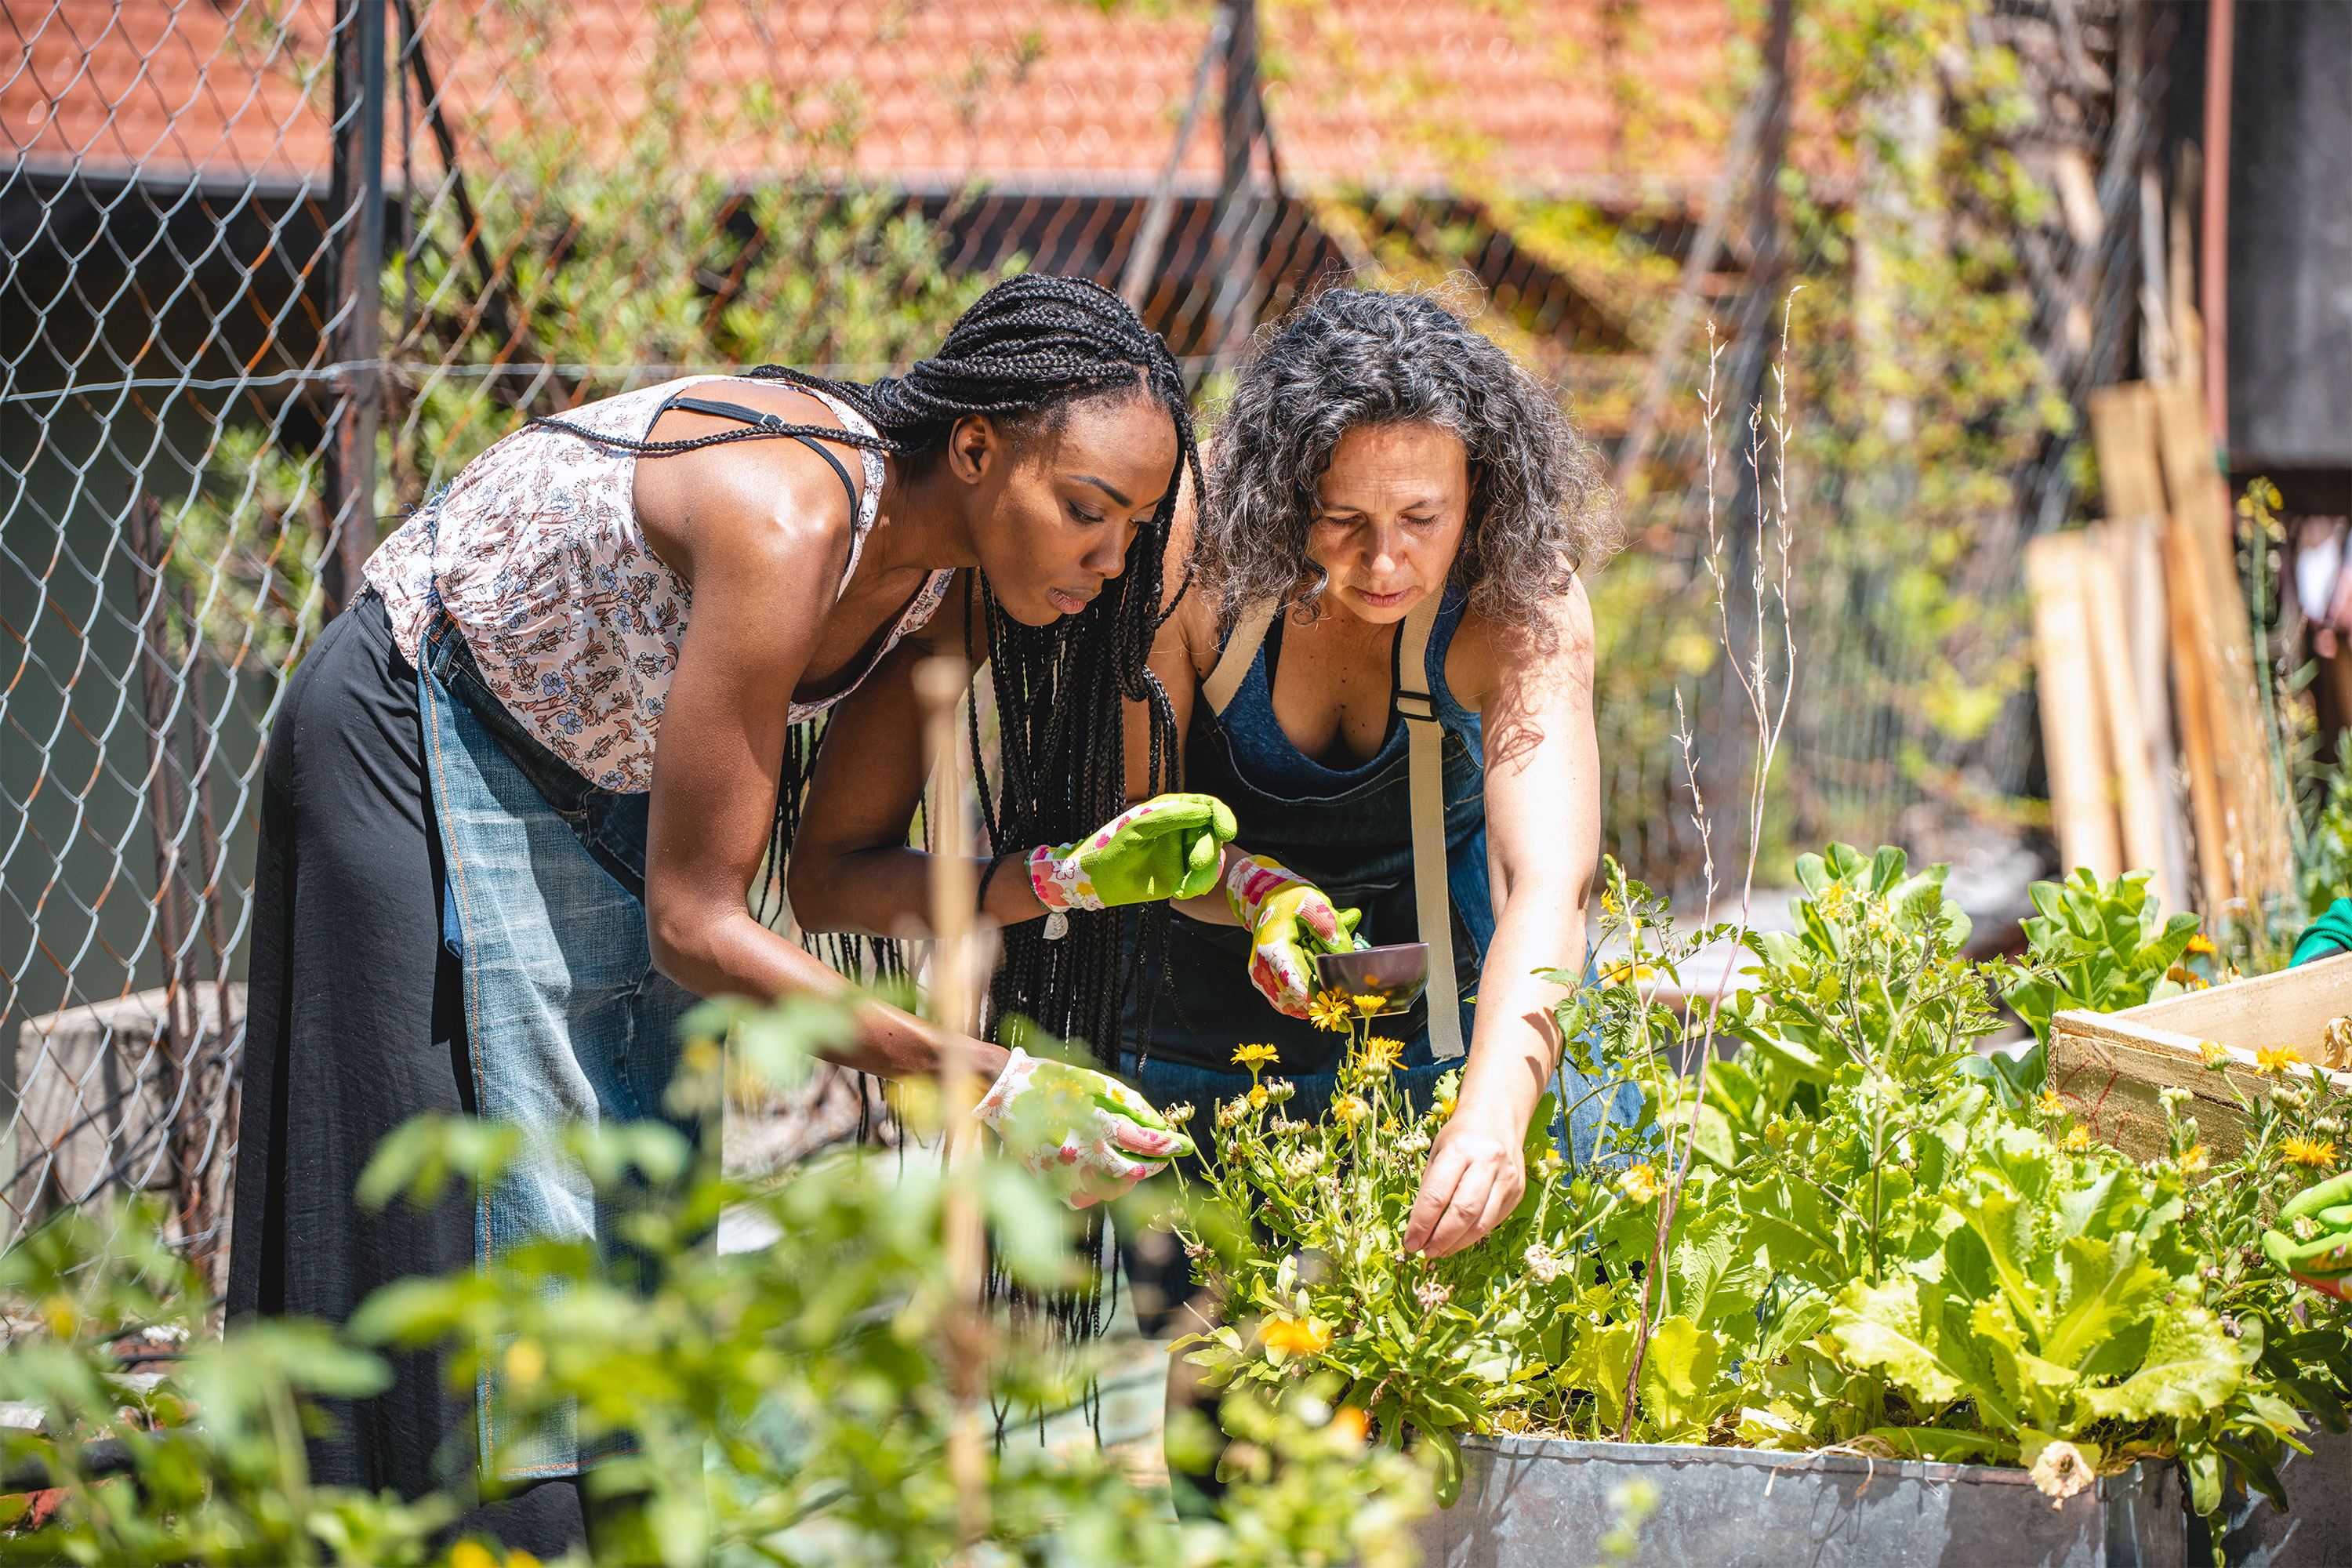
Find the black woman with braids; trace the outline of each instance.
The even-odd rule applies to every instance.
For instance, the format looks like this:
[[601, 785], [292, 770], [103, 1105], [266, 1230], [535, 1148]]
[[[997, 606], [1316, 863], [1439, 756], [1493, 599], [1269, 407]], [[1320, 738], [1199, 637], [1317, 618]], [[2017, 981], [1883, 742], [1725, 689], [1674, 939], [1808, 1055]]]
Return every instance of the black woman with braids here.
[[[999, 845], [1022, 833], [1020, 874], [988, 880], [984, 912], [1006, 927], [1079, 920], [1063, 943], [1031, 942], [1024, 1006], [1053, 1027], [1079, 1019], [1079, 989], [1114, 973], [1117, 918], [1088, 912], [1211, 886], [1233, 822], [1213, 801], [1167, 795], [1126, 811], [1120, 704], [1139, 699], [1180, 479], [1198, 470], [1182, 384], [1164, 343], [1108, 290], [1070, 279], [1024, 275], [993, 287], [906, 376], [860, 387], [774, 369], [671, 382], [534, 422], [492, 447], [377, 550], [360, 596], [325, 632], [287, 691], [268, 749], [230, 1311], [343, 1320], [372, 1289], [407, 1275], [458, 1270], [532, 1236], [596, 1237], [593, 1198], [551, 1146], [568, 1121], [660, 1117], [681, 1016], [698, 995], [848, 995], [849, 983], [759, 918], [787, 869], [818, 715], [864, 683], [887, 732], [912, 733], [904, 670], [919, 642], [983, 647], [1005, 723], [991, 820]], [[451, 1399], [431, 1358], [413, 1359], [382, 1395], [341, 1405], [310, 1458], [314, 1481], [415, 1495], [475, 1473], [507, 1486], [571, 1477], [508, 1500], [492, 1524], [509, 1544], [551, 1554], [583, 1531], [577, 1449], [567, 1432], [505, 1430], [494, 1380], [478, 1401]], [[1045, 1065], [867, 1001], [839, 1062], [890, 1077], [929, 1074], [956, 1047], [995, 1081], [981, 1109], [1019, 1156], [1060, 1173], [1074, 1207], [1116, 1194], [1187, 1146], [1127, 1089], [1087, 1069]], [[380, 1138], [429, 1110], [474, 1112], [526, 1129], [524, 1172], [475, 1205], [362, 1215], [352, 1188]], [[1067, 1072], [1133, 1117], [1100, 1110], [1074, 1161], [1050, 1159], [1022, 1101]], [[928, 904], [920, 868], [886, 880], [875, 930], [920, 931]], [[1173, 747], [1160, 734], [1144, 763], [1165, 772]], [[825, 767], [856, 772], [829, 744]]]

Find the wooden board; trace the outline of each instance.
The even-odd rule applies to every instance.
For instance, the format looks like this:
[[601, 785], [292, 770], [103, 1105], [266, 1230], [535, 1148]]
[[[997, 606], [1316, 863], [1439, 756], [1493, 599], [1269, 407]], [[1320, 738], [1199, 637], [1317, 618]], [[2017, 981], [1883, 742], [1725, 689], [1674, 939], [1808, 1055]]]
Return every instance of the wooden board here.
[[2091, 658], [2105, 726], [2124, 868], [2163, 872], [2166, 854], [2158, 815], [2154, 767], [2140, 714], [2141, 703], [2132, 667], [2130, 637], [2120, 584], [2106, 527], [2095, 525], [2086, 530], [2077, 561]]
[[[2051, 1085], [2084, 1125], [2135, 1159], [2150, 1159], [2167, 1152], [2166, 1124], [2159, 1096], [2165, 1087], [2183, 1087], [2192, 1097], [2186, 1112], [2216, 1158], [2226, 1158], [2242, 1145], [2246, 1131], [2244, 1114], [2204, 1062], [2199, 1047], [2208, 1040], [2224, 1047], [2232, 1060], [2226, 1078], [2254, 1100], [2266, 1096], [2277, 1080], [2255, 1067], [2256, 1051], [2284, 1047], [2316, 1066], [2322, 1058], [2321, 1035], [2330, 1019], [2352, 1015], [2352, 953], [2110, 1014], [2068, 1010], [2053, 1016], [2050, 1042]], [[2352, 1073], [2330, 1073], [2338, 1089], [2352, 1089]]]
[[2130, 383], [2096, 389], [2090, 395], [2090, 416], [2106, 516], [2126, 521], [2166, 512], [2161, 470], [2158, 466], [2156, 414], [2152, 389], [2146, 383]]
[[2065, 868], [2088, 867], [2104, 880], [2120, 874], [2121, 848], [2108, 785], [2111, 771], [2083, 590], [2083, 541], [2078, 534], [2054, 534], [2037, 539], [2026, 546], [2025, 573], [2032, 604], [2037, 685], [2054, 829]]
[[2179, 737], [2189, 776], [2190, 814], [2196, 837], [2195, 854], [2203, 911], [2215, 918], [2235, 893], [2224, 826], [2226, 813], [2215, 742], [2216, 672], [2209, 653], [2204, 578], [2186, 531], [2168, 523], [2161, 541], [2165, 569], [2173, 689], [2179, 717]]
[[[2227, 493], [2215, 462], [2201, 395], [2192, 384], [2176, 383], [2155, 389], [2162, 465], [2175, 541], [2167, 563], [2178, 563], [2184, 574], [2168, 581], [2175, 596], [2192, 584], [2197, 589], [2191, 631], [2207, 674], [2210, 734], [2221, 812], [2221, 854], [2231, 868], [2234, 895], [2255, 901], [2292, 889], [2289, 840], [2256, 679], [2252, 631], [2238, 575]], [[2210, 858], [2200, 841], [2200, 860]]]
[[2184, 828], [2184, 806], [2176, 773], [2178, 760], [2168, 679], [2169, 621], [2161, 551], [2165, 520], [2158, 514], [2108, 524], [2109, 546], [2122, 588], [2135, 691], [2139, 699], [2143, 742], [2152, 774], [2162, 856], [2155, 886], [2167, 913], [2191, 909], [2190, 890], [2195, 873]]

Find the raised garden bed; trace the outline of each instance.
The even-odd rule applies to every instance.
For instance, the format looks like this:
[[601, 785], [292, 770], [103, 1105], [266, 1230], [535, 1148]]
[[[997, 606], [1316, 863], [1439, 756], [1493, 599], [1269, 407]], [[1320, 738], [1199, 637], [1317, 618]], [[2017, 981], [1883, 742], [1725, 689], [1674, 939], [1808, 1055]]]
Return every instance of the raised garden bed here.
[[[2322, 1036], [2329, 1020], [2352, 1014], [2352, 953], [2288, 970], [2106, 1014], [2066, 1010], [2053, 1016], [2050, 1043], [2052, 1083], [2071, 1111], [2101, 1139], [2137, 1159], [2157, 1158], [2167, 1152], [2166, 1120], [2158, 1095], [2167, 1088], [2187, 1089], [2193, 1100], [2187, 1110], [2216, 1160], [2234, 1154], [2244, 1141], [2244, 1113], [2208, 1069], [2200, 1047], [2210, 1041], [2227, 1049], [2232, 1061], [2225, 1075], [2252, 1098], [2267, 1094], [2276, 1080], [2256, 1068], [2258, 1051], [2287, 1048], [2315, 1068], [2339, 1068], [2347, 1064], [2325, 1060]], [[2339, 1088], [2352, 1088], [2352, 1073], [2332, 1074]]]
[[[2283, 1512], [2264, 1498], [2233, 1489], [2223, 1506], [2224, 1559], [2227, 1568], [2336, 1568], [2352, 1559], [2352, 1436], [2314, 1431], [2303, 1437], [2310, 1455], [2289, 1454], [2277, 1468], [2294, 1506]], [[2192, 1515], [2189, 1521], [2189, 1563], [2200, 1566], [2210, 1561], [2210, 1539], [2204, 1521]]]
[[1465, 1483], [1459, 1501], [1423, 1522], [1422, 1542], [1427, 1568], [1578, 1568], [1599, 1558], [1598, 1537], [1617, 1520], [1628, 1483], [1647, 1483], [1656, 1496], [1633, 1559], [1649, 1568], [1917, 1568], [1957, 1563], [1980, 1568], [2180, 1568], [2186, 1563], [2186, 1518], [2176, 1472], [2170, 1465], [2136, 1465], [2053, 1505], [2022, 1469], [1876, 1458], [1844, 1453], [1796, 1454], [1690, 1446], [1596, 1443], [1499, 1435], [1464, 1441]]

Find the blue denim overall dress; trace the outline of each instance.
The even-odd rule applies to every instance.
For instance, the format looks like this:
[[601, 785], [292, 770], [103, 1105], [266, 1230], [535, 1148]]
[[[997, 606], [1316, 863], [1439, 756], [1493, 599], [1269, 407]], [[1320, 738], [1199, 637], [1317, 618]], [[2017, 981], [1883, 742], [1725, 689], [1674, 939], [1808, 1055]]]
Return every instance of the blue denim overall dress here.
[[[1380, 752], [1356, 768], [1332, 769], [1301, 753], [1279, 728], [1270, 695], [1283, 618], [1276, 616], [1222, 716], [1197, 701], [1187, 742], [1184, 788], [1221, 797], [1235, 811], [1242, 847], [1271, 857], [1323, 889], [1338, 907], [1362, 910], [1359, 935], [1375, 946], [1419, 941], [1405, 719], [1394, 710]], [[1157, 1104], [1188, 1101], [1202, 1107], [1246, 1089], [1252, 1079], [1230, 1062], [1236, 1046], [1264, 1042], [1281, 1052], [1269, 1072], [1297, 1085], [1292, 1115], [1318, 1116], [1334, 1090], [1344, 1038], [1276, 1012], [1248, 980], [1249, 933], [1171, 913], [1161, 973], [1142, 975], [1130, 989], [1118, 1068]], [[1480, 966], [1495, 929], [1485, 820], [1481, 716], [1458, 703], [1444, 682], [1444, 660], [1466, 605], [1466, 594], [1449, 585], [1428, 637], [1423, 676], [1443, 732], [1444, 840], [1462, 1038], [1472, 1037]], [[1632, 1120], [1639, 1094], [1630, 1083], [1595, 1094], [1572, 1068], [1563, 1068], [1561, 1102], [1578, 1109], [1558, 1131], [1565, 1153], [1588, 1159], [1602, 1122]], [[1404, 1016], [1380, 1019], [1377, 1030], [1407, 1042], [1397, 1084], [1412, 1099], [1425, 1104], [1437, 1078], [1461, 1064], [1433, 1058], [1424, 995]]]

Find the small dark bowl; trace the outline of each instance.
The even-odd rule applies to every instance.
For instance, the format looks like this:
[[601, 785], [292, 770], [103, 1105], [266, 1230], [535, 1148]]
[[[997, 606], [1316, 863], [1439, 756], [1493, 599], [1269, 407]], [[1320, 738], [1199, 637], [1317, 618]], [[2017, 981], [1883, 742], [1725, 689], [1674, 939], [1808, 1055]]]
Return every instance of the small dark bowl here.
[[1426, 943], [1415, 942], [1331, 954], [1319, 954], [1315, 957], [1318, 988], [1337, 988], [1353, 996], [1377, 994], [1384, 1002], [1380, 1016], [1405, 1013], [1426, 987], [1429, 971], [1429, 951]]

